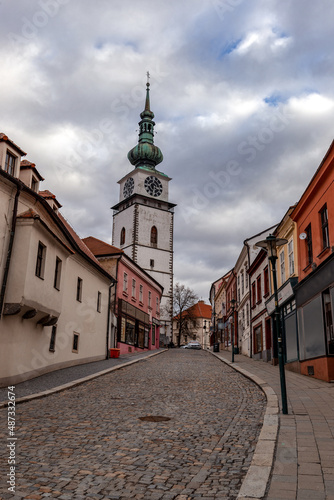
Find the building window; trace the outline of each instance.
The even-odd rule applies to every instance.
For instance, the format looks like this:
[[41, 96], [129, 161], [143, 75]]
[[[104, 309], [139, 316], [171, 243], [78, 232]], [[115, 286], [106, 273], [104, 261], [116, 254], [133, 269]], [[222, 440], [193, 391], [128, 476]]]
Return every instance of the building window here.
[[54, 288], [57, 288], [55, 289], [60, 290], [61, 271], [62, 267], [62, 261], [57, 256], [56, 259], [55, 267], [54, 282]]
[[329, 241], [328, 220], [328, 216], [327, 205], [324, 206], [319, 213], [320, 215], [321, 224], [322, 244], [322, 249], [325, 249], [329, 247]]
[[261, 283], [261, 275], [257, 277], [256, 286], [257, 284], [257, 303], [258, 303], [262, 302], [262, 298]]
[[241, 291], [243, 297], [244, 294], [244, 271], [242, 271], [241, 276]]
[[154, 259], [150, 259], [150, 267], [153, 268], [154, 266]]
[[16, 157], [8, 151], [7, 151], [6, 155], [5, 166], [5, 171], [9, 174], [13, 176], [14, 176], [15, 172], [15, 167]]
[[83, 280], [79, 277], [78, 276], [77, 283], [76, 300], [80, 302], [82, 302], [82, 290]]
[[98, 292], [97, 299], [97, 312], [101, 312], [101, 306], [102, 298], [102, 294], [99, 290]]
[[44, 278], [45, 263], [46, 251], [46, 246], [39, 242], [37, 255], [36, 266], [35, 272], [36, 276], [42, 279]]
[[31, 188], [33, 191], [38, 192], [38, 181], [33, 175], [31, 183]]
[[156, 247], [157, 245], [158, 235], [156, 226], [153, 226], [151, 229], [151, 235], [150, 239], [151, 245]]
[[264, 270], [264, 296], [267, 297], [265, 296], [269, 295], [269, 271], [267, 266]]
[[123, 285], [123, 292], [127, 293], [128, 289], [128, 277], [127, 273], [124, 272]]
[[294, 275], [294, 254], [293, 243], [293, 239], [291, 239], [288, 243], [288, 250], [289, 268], [289, 273], [290, 277], [293, 273]]
[[252, 284], [252, 307], [255, 307], [256, 303], [256, 285], [254, 281]]
[[51, 336], [50, 340], [49, 351], [54, 352], [55, 352], [55, 343], [56, 337], [57, 325], [53, 325], [55, 326], [52, 326]]
[[124, 226], [121, 231], [120, 238], [120, 245], [124, 245], [125, 244], [125, 240], [126, 232]]
[[75, 333], [73, 335], [73, 339], [72, 352], [78, 353], [79, 334]]
[[282, 285], [285, 281], [285, 256], [284, 249], [280, 254], [280, 271], [281, 283]]
[[309, 224], [306, 229], [305, 231], [306, 233], [306, 237], [305, 242], [306, 240], [307, 261], [307, 265], [309, 265], [313, 263], [313, 254], [312, 241], [312, 237], [311, 224]]
[[148, 307], [151, 307], [151, 302], [152, 294], [150, 290], [148, 293]]
[[142, 304], [143, 300], [143, 286], [144, 285], [140, 284], [139, 291], [139, 302], [141, 302]]
[[334, 355], [334, 343], [333, 320], [333, 314], [331, 304], [330, 290], [326, 290], [323, 294], [323, 302], [325, 319], [326, 339], [327, 339], [328, 353], [330, 355]]
[[134, 279], [132, 279], [132, 297], [135, 298], [136, 296], [136, 280]]
[[247, 301], [246, 308], [246, 322], [247, 326], [249, 326], [250, 320], [250, 315], [249, 304]]
[[262, 324], [254, 328], [254, 354], [258, 353], [262, 351]]

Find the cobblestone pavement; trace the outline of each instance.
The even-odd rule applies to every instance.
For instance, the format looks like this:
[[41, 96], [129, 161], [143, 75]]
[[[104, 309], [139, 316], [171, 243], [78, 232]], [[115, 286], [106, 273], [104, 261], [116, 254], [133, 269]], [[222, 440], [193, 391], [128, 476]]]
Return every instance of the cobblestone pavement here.
[[[140, 499], [187, 500], [195, 498], [208, 499], [235, 499], [250, 463], [262, 422], [266, 398], [255, 384], [206, 352], [174, 349], [160, 355], [121, 369], [79, 386], [43, 399], [21, 404], [16, 408], [17, 441], [16, 446], [16, 495], [12, 495], [2, 483], [0, 490], [0, 498], [33, 499], [56, 498], [60, 500], [83, 499]], [[8, 433], [5, 424], [7, 408], [0, 411], [2, 425], [0, 436], [2, 443], [6, 442]], [[142, 421], [139, 417], [150, 416], [169, 417], [168, 421], [152, 422]], [[1, 452], [5, 459], [2, 463], [2, 478], [6, 477], [6, 468], [9, 449], [4, 446]]]

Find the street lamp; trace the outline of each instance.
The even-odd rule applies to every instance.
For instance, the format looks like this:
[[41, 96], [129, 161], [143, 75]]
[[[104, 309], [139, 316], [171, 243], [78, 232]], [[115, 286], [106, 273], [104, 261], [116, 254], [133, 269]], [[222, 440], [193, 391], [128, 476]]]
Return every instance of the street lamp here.
[[232, 345], [232, 363], [234, 363], [234, 312], [237, 300], [233, 298], [230, 301], [232, 309]]
[[280, 377], [280, 381], [282, 404], [282, 410], [283, 414], [288, 414], [288, 410], [286, 388], [283, 354], [283, 349], [281, 332], [280, 317], [278, 302], [277, 279], [276, 274], [277, 247], [286, 244], [288, 240], [274, 237], [276, 236], [269, 234], [266, 239], [258, 242], [254, 245], [265, 249], [268, 253], [268, 258], [271, 263], [272, 268], [274, 292], [275, 306], [275, 324], [278, 349], [278, 356]]

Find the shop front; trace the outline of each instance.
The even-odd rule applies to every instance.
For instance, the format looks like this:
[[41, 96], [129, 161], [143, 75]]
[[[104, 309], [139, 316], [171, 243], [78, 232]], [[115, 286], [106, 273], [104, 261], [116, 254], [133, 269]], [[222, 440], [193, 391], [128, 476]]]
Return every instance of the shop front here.
[[117, 346], [120, 350], [121, 354], [129, 353], [135, 351], [156, 349], [159, 344], [156, 337], [157, 337], [159, 329], [159, 323], [156, 319], [150, 320], [150, 315], [121, 299], [118, 300], [118, 341]]

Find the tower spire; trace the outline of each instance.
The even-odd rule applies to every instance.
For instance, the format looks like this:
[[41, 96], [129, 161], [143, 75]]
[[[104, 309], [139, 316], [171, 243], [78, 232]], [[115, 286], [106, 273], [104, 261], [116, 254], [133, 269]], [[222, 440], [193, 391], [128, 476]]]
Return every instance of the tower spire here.
[[154, 145], [154, 128], [155, 122], [153, 121], [154, 115], [150, 108], [150, 85], [149, 81], [150, 75], [147, 71], [146, 95], [144, 111], [140, 114], [141, 120], [139, 123], [139, 137], [137, 146], [130, 150], [128, 154], [128, 158], [131, 164], [135, 165], [136, 168], [142, 167], [143, 168], [149, 168], [155, 170], [156, 165], [162, 162], [163, 158], [162, 152], [158, 147]]

